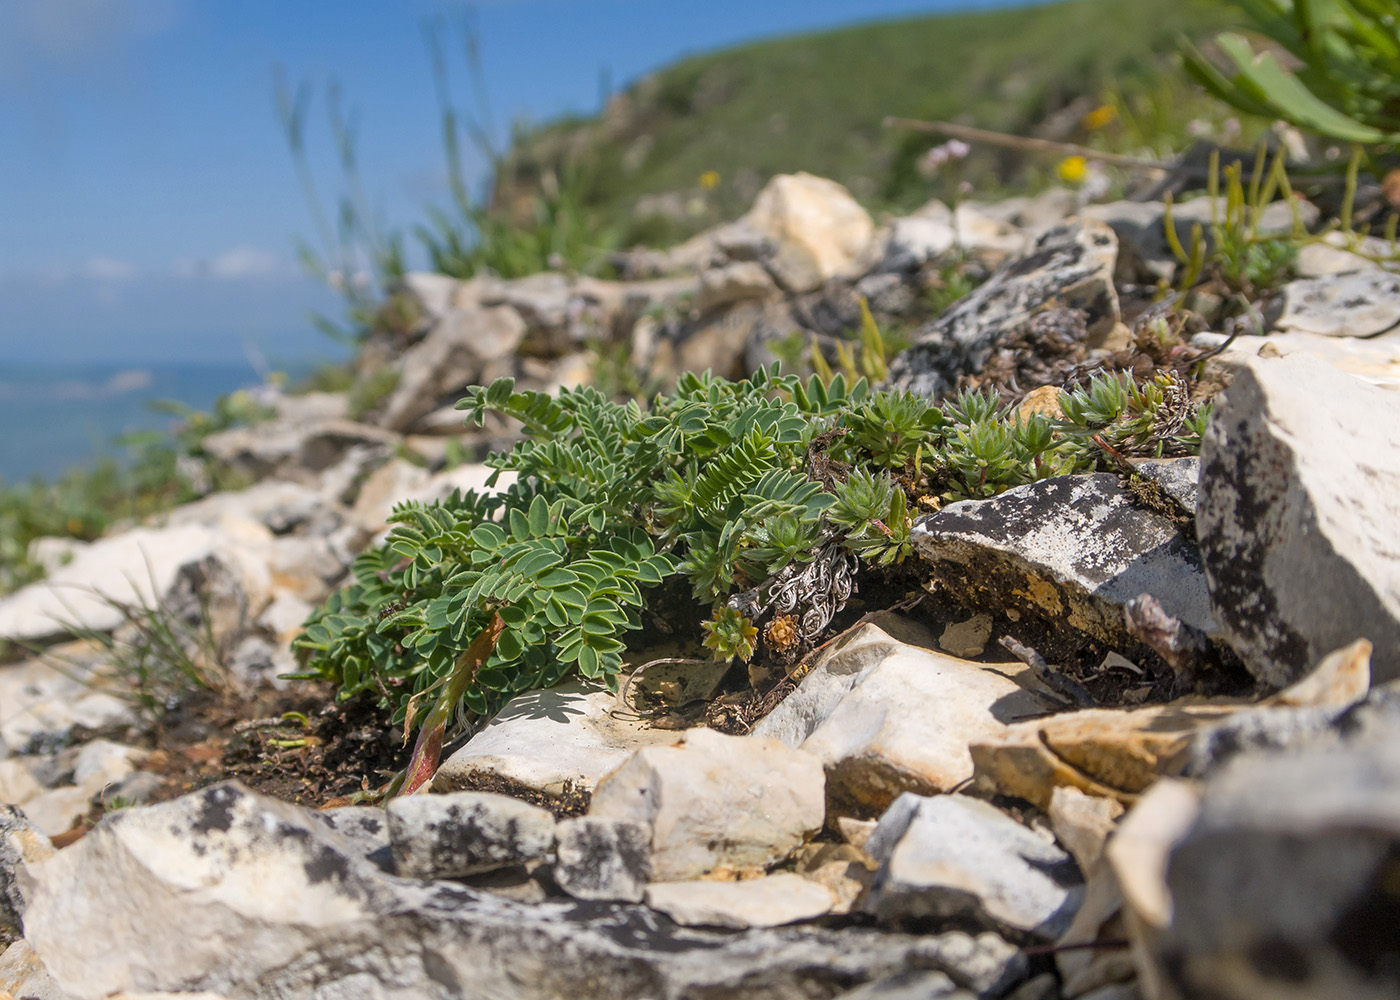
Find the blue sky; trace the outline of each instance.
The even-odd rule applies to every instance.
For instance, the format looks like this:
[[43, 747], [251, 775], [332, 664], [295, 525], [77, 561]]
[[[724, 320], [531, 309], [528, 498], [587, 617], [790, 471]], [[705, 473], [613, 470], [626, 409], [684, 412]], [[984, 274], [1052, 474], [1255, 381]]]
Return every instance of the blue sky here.
[[[237, 360], [246, 347], [276, 359], [331, 354], [334, 347], [305, 320], [312, 309], [337, 315], [337, 300], [298, 266], [293, 244], [313, 231], [274, 112], [272, 65], [281, 63], [291, 81], [310, 80], [320, 99], [335, 79], [360, 117], [360, 158], [371, 199], [389, 222], [410, 223], [445, 192], [439, 129], [422, 29], [425, 18], [460, 13], [448, 2], [368, 0], [0, 0], [0, 357], [27, 362]], [[486, 0], [475, 6], [490, 101], [498, 125], [596, 109], [602, 72], [619, 87], [677, 57], [755, 38], [946, 9], [1004, 5], [1004, 0], [521, 0]], [[308, 139], [325, 189], [336, 181], [322, 103], [317, 102]], [[458, 102], [470, 101], [463, 62], [452, 59]]]

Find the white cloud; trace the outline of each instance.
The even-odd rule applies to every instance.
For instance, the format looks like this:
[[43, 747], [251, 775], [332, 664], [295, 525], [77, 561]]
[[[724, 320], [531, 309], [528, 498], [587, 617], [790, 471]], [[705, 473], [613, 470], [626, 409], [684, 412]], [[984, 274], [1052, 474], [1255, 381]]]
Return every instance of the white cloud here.
[[34, 64], [51, 63], [66, 64], [89, 58], [99, 52], [123, 48], [128, 41], [168, 30], [178, 21], [180, 10], [176, 0], [3, 0], [0, 4], [0, 63], [8, 76], [20, 75]]
[[192, 262], [187, 260], [176, 261], [172, 268], [176, 275], [184, 277], [196, 276], [232, 280], [278, 276], [287, 274], [290, 269], [275, 252], [245, 245], [232, 248], [207, 259]]
[[124, 281], [133, 278], [137, 272], [136, 266], [132, 262], [106, 257], [95, 257], [88, 260], [79, 271], [82, 277], [102, 281]]

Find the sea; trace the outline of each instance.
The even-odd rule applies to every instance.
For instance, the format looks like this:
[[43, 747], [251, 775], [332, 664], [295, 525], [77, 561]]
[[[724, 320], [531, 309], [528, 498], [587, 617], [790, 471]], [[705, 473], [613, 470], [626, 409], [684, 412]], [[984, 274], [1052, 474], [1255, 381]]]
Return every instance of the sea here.
[[[219, 396], [263, 381], [248, 362], [233, 363], [83, 364], [0, 364], [0, 485], [15, 485], [35, 479], [53, 480], [73, 468], [88, 465], [105, 456], [121, 460], [128, 454], [120, 439], [124, 434], [170, 428], [179, 418], [153, 408], [158, 400], [174, 401], [199, 410], [209, 410]], [[308, 363], [292, 376], [303, 373], [311, 367]]]

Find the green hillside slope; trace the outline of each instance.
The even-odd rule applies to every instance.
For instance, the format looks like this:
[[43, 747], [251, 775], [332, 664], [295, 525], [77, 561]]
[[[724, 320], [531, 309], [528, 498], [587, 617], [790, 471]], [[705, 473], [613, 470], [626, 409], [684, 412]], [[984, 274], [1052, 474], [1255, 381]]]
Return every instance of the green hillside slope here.
[[[1039, 6], [862, 25], [832, 32], [771, 40], [683, 60], [635, 83], [595, 119], [553, 123], [520, 138], [497, 192], [504, 203], [532, 189], [543, 168], [575, 163], [587, 203], [613, 219], [630, 212], [640, 197], [668, 192], [699, 198], [701, 174], [717, 171], [720, 184], [704, 194], [707, 216], [722, 217], [746, 206], [759, 185], [774, 173], [804, 170], [836, 178], [873, 206], [907, 204], [928, 196], [927, 186], [912, 169], [919, 153], [938, 140], [883, 129], [885, 116], [948, 119], [1018, 133], [1038, 132], [1117, 148], [1140, 148], [1169, 132], [1180, 138], [1189, 119], [1215, 108], [1186, 82], [1176, 66], [1177, 39], [1183, 34], [1198, 38], [1234, 20], [1229, 5], [1198, 0], [1067, 0]], [[982, 154], [966, 166], [979, 185], [1035, 183], [1005, 154]], [[1126, 113], [1099, 134], [1084, 136], [1076, 110], [1111, 99]]]

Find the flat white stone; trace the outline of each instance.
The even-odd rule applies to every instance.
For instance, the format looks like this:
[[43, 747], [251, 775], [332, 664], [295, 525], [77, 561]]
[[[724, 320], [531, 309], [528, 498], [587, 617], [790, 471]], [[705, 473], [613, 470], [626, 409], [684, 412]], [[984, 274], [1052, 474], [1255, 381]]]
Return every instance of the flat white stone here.
[[837, 902], [831, 890], [813, 881], [791, 873], [781, 873], [760, 878], [734, 882], [700, 881], [653, 883], [646, 888], [645, 903], [684, 926], [711, 926], [741, 929], [778, 926], [825, 915]]
[[579, 789], [592, 790], [604, 776], [623, 764], [638, 748], [675, 743], [678, 735], [613, 716], [617, 701], [611, 693], [587, 688], [575, 681], [547, 690], [526, 693], [510, 701], [484, 728], [440, 766], [434, 781], [435, 790], [446, 792], [473, 787], [473, 782], [488, 775], [553, 795], [561, 794], [567, 781]]

